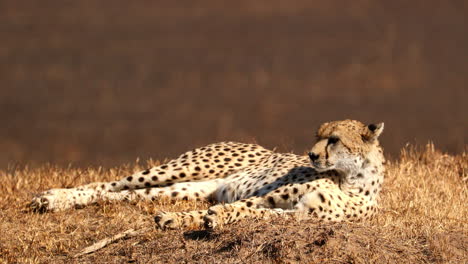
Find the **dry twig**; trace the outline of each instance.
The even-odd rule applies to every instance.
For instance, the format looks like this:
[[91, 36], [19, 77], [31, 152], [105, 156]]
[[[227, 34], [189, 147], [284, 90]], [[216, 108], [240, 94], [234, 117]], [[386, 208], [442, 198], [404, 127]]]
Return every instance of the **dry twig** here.
[[92, 253], [107, 246], [108, 245], [121, 239], [124, 239], [136, 236], [147, 231], [149, 231], [149, 227], [148, 228], [138, 230], [130, 229], [123, 232], [117, 234], [111, 237], [103, 239], [97, 242], [92, 245], [85, 248], [78, 253], [73, 256], [75, 258], [88, 254]]

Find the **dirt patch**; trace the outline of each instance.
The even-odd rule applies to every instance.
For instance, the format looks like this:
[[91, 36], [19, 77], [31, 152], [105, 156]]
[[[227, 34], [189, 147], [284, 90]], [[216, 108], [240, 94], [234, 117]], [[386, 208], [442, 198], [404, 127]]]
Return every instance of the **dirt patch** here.
[[[146, 234], [144, 238], [135, 238], [103, 249], [100, 253], [82, 257], [78, 261], [93, 262], [97, 261], [116, 262], [124, 262], [134, 260], [141, 263], [152, 262], [175, 263], [180, 262], [219, 263], [293, 263], [297, 262], [304, 263], [399, 263], [403, 262], [407, 263], [442, 262], [449, 260], [456, 261], [463, 261], [466, 253], [466, 233], [459, 235], [457, 239], [448, 244], [444, 243], [443, 249], [428, 242], [428, 238], [416, 238], [408, 239], [404, 229], [398, 230], [402, 234], [386, 238], [384, 234], [389, 232], [383, 228], [374, 227], [370, 228], [363, 223], [357, 224], [342, 223], [321, 225], [308, 221], [273, 219], [273, 223], [248, 221], [235, 224], [226, 229], [211, 231], [170, 231], [163, 234], [155, 230], [153, 234]], [[436, 237], [443, 236], [439, 233]]]

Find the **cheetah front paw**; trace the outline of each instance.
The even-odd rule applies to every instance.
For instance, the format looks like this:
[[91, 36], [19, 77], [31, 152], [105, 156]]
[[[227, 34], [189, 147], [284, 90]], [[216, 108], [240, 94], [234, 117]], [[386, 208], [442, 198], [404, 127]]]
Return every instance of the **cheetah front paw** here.
[[154, 218], [155, 223], [157, 224], [159, 228], [163, 230], [170, 229], [176, 229], [180, 227], [180, 222], [177, 213], [163, 212], [158, 212]]
[[205, 215], [203, 221], [204, 219], [204, 227], [207, 229], [214, 229], [217, 225], [217, 220], [218, 222], [217, 215], [213, 213], [214, 212], [209, 210], [207, 215]]
[[226, 210], [226, 206], [224, 205], [217, 205], [209, 208], [206, 215], [205, 215], [203, 219], [204, 221], [204, 227], [207, 229], [214, 229], [222, 223], [222, 220]]

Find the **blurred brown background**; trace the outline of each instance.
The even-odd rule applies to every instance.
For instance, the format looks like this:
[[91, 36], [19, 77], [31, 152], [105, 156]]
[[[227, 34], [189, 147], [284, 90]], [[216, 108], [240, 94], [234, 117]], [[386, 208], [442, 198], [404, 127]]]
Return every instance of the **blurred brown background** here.
[[64, 164], [110, 166], [133, 161], [138, 157], [160, 159], [174, 156], [188, 149], [221, 140], [256, 142], [271, 148], [303, 154], [313, 143], [315, 130], [323, 121], [350, 118], [367, 122], [384, 121], [387, 128], [381, 140], [388, 154], [395, 156], [407, 142], [422, 144], [431, 140], [444, 151], [459, 152], [466, 149], [467, 121], [468, 47], [468, 1], [263, 1], [164, 1], [8, 1], [2, 0], [0, 4], [0, 169], [12, 164], [40, 164], [46, 162]]

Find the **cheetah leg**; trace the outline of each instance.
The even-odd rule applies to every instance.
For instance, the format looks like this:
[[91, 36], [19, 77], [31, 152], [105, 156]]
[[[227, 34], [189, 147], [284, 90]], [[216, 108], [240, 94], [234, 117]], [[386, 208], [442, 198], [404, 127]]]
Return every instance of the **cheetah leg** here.
[[81, 187], [64, 189], [51, 189], [40, 194], [34, 197], [29, 205], [30, 208], [35, 212], [60, 211], [65, 210], [71, 208], [80, 208], [86, 205], [97, 201], [99, 197], [103, 191], [97, 187], [106, 183], [93, 183]]
[[188, 227], [199, 228], [204, 225], [204, 218], [209, 210], [196, 210], [198, 211], [182, 212], [158, 212], [154, 218], [154, 220], [158, 227], [163, 230], [168, 229], [174, 229], [184, 227], [184, 228]]
[[253, 197], [228, 204], [219, 204], [211, 207], [207, 210], [201, 211], [193, 211], [185, 213], [173, 212], [160, 212], [155, 217], [156, 224], [162, 229], [171, 229], [190, 226], [199, 227], [203, 225], [207, 228], [213, 228], [217, 226], [232, 223], [245, 218], [258, 218], [267, 219], [272, 216], [290, 214], [294, 213], [294, 210], [284, 210], [280, 208], [267, 208], [268, 206], [264, 197]]
[[168, 229], [184, 228], [188, 227], [199, 228], [203, 226], [210, 229], [214, 228], [218, 226], [235, 222], [248, 217], [262, 219], [268, 219], [272, 216], [282, 215], [294, 213], [294, 210], [285, 210], [278, 208], [260, 208], [244, 210], [230, 204], [220, 205], [222, 204], [211, 207], [207, 210], [201, 210], [186, 212], [158, 212], [154, 218], [155, 222], [159, 228], [163, 230]]
[[[219, 215], [226, 216], [228, 215], [227, 211], [233, 211], [231, 210], [227, 210], [228, 208], [231, 209], [233, 204], [228, 204], [224, 205], [220, 204], [215, 206], [209, 207], [211, 208], [207, 210], [184, 212], [161, 212], [157, 213], [154, 219], [159, 228], [164, 229], [172, 229], [190, 226], [201, 227], [205, 224], [206, 218], [209, 214], [212, 215], [216, 213], [214, 212], [219, 212]], [[246, 211], [250, 210], [243, 207], [242, 211], [248, 212]], [[231, 216], [230, 212], [228, 216]], [[227, 209], [225, 210], [220, 210], [222, 209]], [[222, 213], [226, 212], [226, 214]]]
[[186, 212], [158, 212], [154, 218], [155, 222], [159, 228], [163, 230], [168, 229], [187, 228], [185, 227], [199, 228], [203, 226], [206, 228], [215, 228], [219, 223], [226, 224], [232, 223], [247, 217], [267, 219], [272, 216], [289, 214], [294, 213], [292, 210], [285, 210], [277, 208], [268, 208], [250, 209], [247, 211], [248, 215], [241, 215], [237, 208], [231, 208], [229, 204], [224, 205], [216, 205], [207, 210], [201, 210]]
[[[80, 207], [98, 200], [109, 192], [119, 192], [125, 190], [135, 190], [169, 186], [176, 183], [205, 181], [215, 179], [222, 179], [238, 170], [245, 168], [271, 154], [272, 152], [254, 144], [245, 144], [230, 142], [221, 143], [213, 144], [184, 153], [179, 157], [165, 164], [142, 171], [113, 182], [94, 183], [69, 189], [52, 189], [42, 193], [34, 198], [30, 204], [31, 209], [39, 212], [63, 210], [77, 206]], [[115, 199], [128, 196], [126, 192], [114, 195]]]
[[219, 204], [209, 208], [204, 218], [204, 224], [205, 228], [213, 228], [238, 221], [245, 218], [264, 219], [268, 219], [273, 216], [288, 216], [293, 214], [297, 211], [291, 209], [273, 208], [267, 203], [264, 197], [250, 197], [252, 198], [245, 199], [229, 204]]
[[[234, 203], [223, 205], [221, 204], [210, 207], [204, 219], [204, 224], [206, 228], [214, 228], [219, 225], [229, 224], [245, 218], [268, 218], [272, 216], [280, 215], [288, 217], [292, 215], [301, 216], [314, 213], [311, 211], [307, 211], [310, 200], [303, 197], [311, 198], [307, 195], [311, 192], [313, 193], [318, 189], [312, 184], [295, 184], [290, 186], [283, 186], [264, 196], [256, 196], [234, 202]], [[316, 194], [315, 195], [318, 200], [322, 199]]]
[[[41, 212], [50, 211], [59, 211], [71, 208], [81, 208], [88, 204], [94, 203], [100, 200], [125, 200], [130, 201], [139, 199], [148, 200], [154, 200], [166, 197], [171, 199], [192, 200], [203, 200], [211, 197], [218, 187], [222, 179], [217, 179], [200, 182], [189, 182], [177, 183], [171, 186], [165, 187], [160, 187], [132, 190], [127, 190], [116, 192], [107, 191], [97, 187], [92, 184], [82, 187], [66, 189], [53, 189], [43, 193], [39, 196], [35, 197], [29, 206], [35, 211]], [[97, 185], [103, 185], [99, 183], [94, 183]]]
[[197, 182], [185, 182], [179, 183], [166, 187], [159, 187], [142, 189], [121, 191], [119, 192], [106, 192], [101, 194], [102, 199], [107, 200], [134, 200], [139, 199], [156, 201], [157, 199], [166, 198], [177, 200], [206, 200], [211, 199], [223, 180], [221, 179], [214, 180]]

